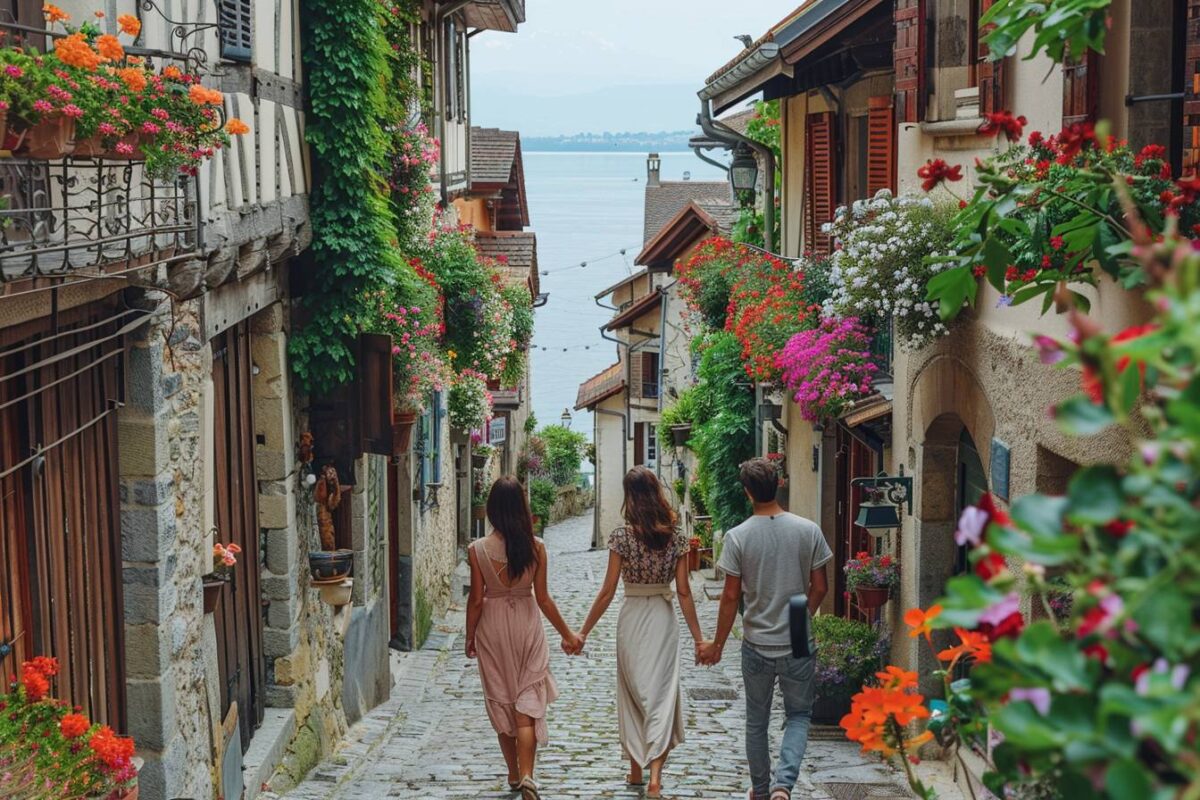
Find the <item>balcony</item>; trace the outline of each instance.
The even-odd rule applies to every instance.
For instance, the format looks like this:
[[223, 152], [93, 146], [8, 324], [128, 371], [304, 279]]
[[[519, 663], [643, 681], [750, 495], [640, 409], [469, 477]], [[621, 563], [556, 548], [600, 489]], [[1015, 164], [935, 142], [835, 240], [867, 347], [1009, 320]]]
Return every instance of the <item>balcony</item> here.
[[50, 161], [16, 158], [0, 158], [0, 284], [38, 278], [88, 278], [111, 277], [157, 265], [167, 265], [194, 256], [200, 236], [194, 179], [185, 178], [169, 183], [147, 179], [139, 162], [68, 158]]

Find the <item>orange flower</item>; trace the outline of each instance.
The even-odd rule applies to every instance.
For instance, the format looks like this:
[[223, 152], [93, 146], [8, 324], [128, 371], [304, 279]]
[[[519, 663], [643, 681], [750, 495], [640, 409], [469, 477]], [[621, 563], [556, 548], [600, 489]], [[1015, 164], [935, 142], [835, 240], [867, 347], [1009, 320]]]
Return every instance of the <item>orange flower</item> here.
[[145, 71], [139, 68], [129, 67], [117, 69], [116, 74], [131, 92], [140, 93], [146, 89], [148, 82]]
[[50, 23], [70, 21], [70, 15], [53, 4], [46, 4], [43, 8], [43, 13], [45, 17]]
[[[915, 720], [928, 718], [931, 714], [924, 706], [923, 695], [903, 689], [882, 687], [867, 687], [852, 698], [851, 712], [842, 719], [840, 723], [850, 739], [859, 742], [865, 752], [878, 751], [886, 757], [896, 754], [899, 747], [916, 747], [928, 740], [922, 736], [900, 741], [898, 728], [903, 728]], [[899, 674], [916, 676], [896, 669]], [[884, 672], [880, 676], [887, 676], [892, 673]]]
[[63, 736], [68, 739], [75, 739], [85, 734], [90, 729], [91, 725], [90, 721], [84, 716], [80, 714], [71, 713], [64, 716], [60, 721], [60, 730]]
[[237, 118], [232, 118], [226, 123], [225, 130], [231, 135], [242, 135], [250, 132], [250, 127], [244, 122]]
[[978, 663], [987, 663], [991, 661], [992, 652], [991, 643], [986, 635], [961, 628], [954, 628], [961, 641], [961, 644], [945, 649], [937, 654], [938, 659], [951, 663], [948, 669], [952, 670], [961, 659], [972, 658]]
[[162, 77], [172, 80], [178, 80], [182, 78], [183, 73], [177, 66], [169, 65], [163, 68], [162, 73]]
[[219, 105], [223, 100], [223, 95], [219, 90], [207, 88], [199, 84], [193, 84], [189, 89], [189, 97], [194, 104], [199, 105]]
[[105, 60], [112, 61], [119, 61], [124, 58], [125, 54], [124, 48], [116, 37], [111, 35], [106, 34], [98, 37], [96, 41], [96, 50]]
[[904, 670], [892, 665], [888, 665], [883, 672], [877, 672], [876, 677], [880, 680], [882, 687], [890, 689], [905, 689], [916, 688], [917, 684], [917, 673]]
[[926, 612], [918, 608], [910, 609], [904, 614], [904, 622], [913, 629], [908, 632], [911, 639], [923, 635], [931, 641], [932, 622], [940, 615], [943, 609], [941, 605], [934, 605]]
[[54, 52], [60, 61], [67, 65], [90, 71], [95, 71], [101, 62], [101, 56], [89, 46], [83, 34], [75, 33], [56, 41]]
[[117, 21], [120, 28], [125, 34], [135, 38], [139, 35], [141, 28], [141, 21], [136, 17], [129, 14], [122, 14], [117, 17]]

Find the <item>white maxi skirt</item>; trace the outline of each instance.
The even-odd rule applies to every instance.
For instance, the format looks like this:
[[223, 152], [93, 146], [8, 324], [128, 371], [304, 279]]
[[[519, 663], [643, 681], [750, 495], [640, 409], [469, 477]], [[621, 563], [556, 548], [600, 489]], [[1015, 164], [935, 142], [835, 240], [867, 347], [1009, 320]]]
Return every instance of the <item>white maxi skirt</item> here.
[[625, 598], [617, 623], [617, 706], [619, 733], [625, 757], [644, 767], [684, 741], [685, 707], [680, 686], [679, 626], [673, 603], [674, 594], [669, 584], [635, 584], [625, 583]]

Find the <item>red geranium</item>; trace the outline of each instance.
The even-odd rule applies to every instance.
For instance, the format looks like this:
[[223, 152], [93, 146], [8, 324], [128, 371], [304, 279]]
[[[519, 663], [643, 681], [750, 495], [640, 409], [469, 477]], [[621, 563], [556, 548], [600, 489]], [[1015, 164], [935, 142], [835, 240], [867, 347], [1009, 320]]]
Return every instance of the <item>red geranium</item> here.
[[[1085, 392], [1094, 403], [1101, 405], [1104, 401], [1104, 388], [1102, 378], [1095, 365], [1085, 360], [1082, 366], [1081, 384]], [[1131, 341], [1151, 333], [1157, 329], [1156, 325], [1148, 324], [1126, 328], [1112, 337], [1111, 342], [1115, 344]], [[1128, 367], [1131, 361], [1129, 356], [1121, 356], [1116, 365], [1118, 373], [1123, 373]], [[1139, 368], [1144, 379], [1145, 365], [1141, 364]]]
[[922, 187], [928, 193], [945, 181], [959, 181], [963, 178], [961, 165], [949, 166], [945, 160], [941, 159], [929, 160], [926, 165], [918, 169], [917, 176], [923, 179]]
[[1002, 132], [1010, 142], [1019, 140], [1022, 136], [1027, 120], [1024, 116], [1015, 117], [1009, 110], [985, 114], [987, 122], [980, 127], [978, 132], [982, 135], [995, 136]]
[[1094, 126], [1090, 123], [1075, 123], [1061, 132], [1057, 140], [1059, 151], [1058, 163], [1065, 165], [1070, 164], [1089, 144], [1094, 145], [1096, 141]]
[[62, 735], [68, 739], [75, 739], [84, 735], [91, 727], [91, 723], [85, 716], [75, 713], [71, 713], [65, 715], [60, 721], [59, 725]]

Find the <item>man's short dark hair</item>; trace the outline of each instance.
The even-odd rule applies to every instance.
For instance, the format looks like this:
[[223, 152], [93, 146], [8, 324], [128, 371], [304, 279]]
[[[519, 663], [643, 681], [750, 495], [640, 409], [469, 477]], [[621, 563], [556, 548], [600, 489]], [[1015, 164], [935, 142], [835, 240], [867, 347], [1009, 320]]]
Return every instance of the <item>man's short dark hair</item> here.
[[775, 464], [765, 458], [755, 458], [742, 463], [739, 469], [739, 480], [756, 503], [769, 503], [776, 499], [778, 488], [778, 473]]

